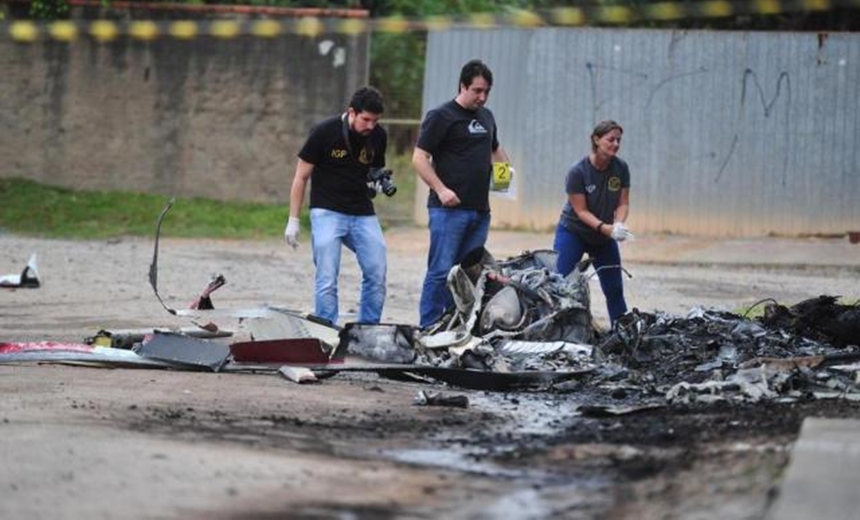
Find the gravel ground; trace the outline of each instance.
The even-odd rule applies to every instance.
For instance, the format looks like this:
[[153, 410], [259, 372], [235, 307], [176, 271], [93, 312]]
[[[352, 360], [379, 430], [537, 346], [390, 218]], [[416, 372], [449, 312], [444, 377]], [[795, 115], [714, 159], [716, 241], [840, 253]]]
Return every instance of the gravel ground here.
[[[41, 365], [2, 365], [0, 373], [0, 451], [5, 468], [0, 477], [0, 518], [500, 518], [688, 518], [760, 518], [766, 512], [803, 416], [859, 417], [857, 406], [839, 401], [801, 403], [793, 406], [748, 407], [661, 411], [612, 420], [576, 417], [577, 393], [488, 393], [380, 379], [369, 375], [340, 375], [306, 387], [267, 374], [221, 374]], [[680, 237], [639, 237], [622, 252], [633, 277], [625, 283], [629, 304], [643, 310], [682, 313], [697, 305], [735, 310], [768, 297], [790, 303], [825, 293], [860, 299], [856, 246], [841, 242], [777, 239], [760, 242], [698, 240]], [[42, 288], [0, 291], [0, 341], [79, 341], [103, 328], [178, 327], [190, 324], [164, 311], [146, 278], [153, 255], [153, 240], [65, 241], [0, 235], [0, 274], [18, 273], [31, 253], [37, 253]], [[213, 295], [216, 308], [244, 308], [270, 304], [305, 311], [312, 310], [312, 264], [306, 243], [295, 253], [281, 243], [167, 239], [160, 243], [158, 289], [167, 304], [179, 308], [194, 300], [214, 273], [224, 273], [228, 284]], [[385, 321], [415, 324], [426, 249], [426, 230], [389, 230], [389, 277]], [[488, 248], [498, 259], [552, 244], [548, 235], [494, 231]], [[465, 409], [415, 407], [412, 400], [420, 389], [468, 395], [471, 405]], [[345, 256], [341, 282], [342, 310], [354, 312], [359, 275], [354, 260]], [[598, 286], [592, 286], [594, 316], [605, 325], [605, 311]]]

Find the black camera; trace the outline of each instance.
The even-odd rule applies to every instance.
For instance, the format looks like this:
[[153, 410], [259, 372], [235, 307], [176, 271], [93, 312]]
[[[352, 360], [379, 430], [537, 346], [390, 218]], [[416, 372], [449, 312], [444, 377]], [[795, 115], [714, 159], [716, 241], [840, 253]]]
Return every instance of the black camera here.
[[371, 168], [368, 173], [368, 180], [369, 184], [368, 189], [368, 194], [371, 198], [375, 197], [376, 192], [380, 191], [389, 197], [393, 196], [397, 191], [397, 187], [391, 179], [393, 174], [392, 170], [377, 168]]

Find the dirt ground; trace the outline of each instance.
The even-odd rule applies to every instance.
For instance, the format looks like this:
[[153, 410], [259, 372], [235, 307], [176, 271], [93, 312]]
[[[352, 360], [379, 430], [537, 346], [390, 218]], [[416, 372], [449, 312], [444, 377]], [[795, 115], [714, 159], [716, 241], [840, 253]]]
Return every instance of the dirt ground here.
[[[578, 391], [495, 393], [389, 380], [366, 374], [341, 374], [312, 385], [297, 385], [271, 374], [200, 373], [138, 369], [109, 369], [56, 365], [0, 365], [0, 518], [548, 518], [763, 518], [774, 496], [804, 416], [860, 418], [859, 405], [838, 400], [664, 409], [611, 418], [586, 418], [577, 414]], [[189, 326], [188, 322], [167, 313], [156, 300], [147, 278], [153, 251], [153, 240], [55, 241], [0, 235], [0, 274], [18, 273], [31, 253], [37, 253], [42, 288], [0, 291], [0, 341], [80, 341], [102, 329]], [[768, 297], [788, 304], [825, 293], [860, 298], [860, 268], [821, 258], [803, 263], [762, 250], [756, 262], [715, 257], [690, 260], [689, 249], [703, 244], [677, 239], [640, 237], [623, 252], [633, 277], [625, 282], [629, 304], [643, 310], [682, 313], [697, 305], [734, 310]], [[246, 308], [269, 304], [309, 312], [313, 307], [312, 263], [306, 243], [295, 253], [281, 243], [168, 239], [161, 242], [158, 277], [159, 292], [170, 306], [183, 307], [197, 296], [214, 273], [223, 273], [228, 284], [212, 295], [216, 308]], [[388, 233], [389, 275], [385, 322], [415, 323], [426, 249], [426, 231], [396, 228]], [[552, 244], [548, 235], [494, 232], [487, 247], [498, 259]], [[355, 310], [359, 274], [353, 259], [345, 256], [340, 288], [345, 322]], [[413, 402], [419, 390], [468, 396], [469, 408], [418, 407]], [[605, 309], [595, 280], [593, 309], [599, 323], [605, 324]]]

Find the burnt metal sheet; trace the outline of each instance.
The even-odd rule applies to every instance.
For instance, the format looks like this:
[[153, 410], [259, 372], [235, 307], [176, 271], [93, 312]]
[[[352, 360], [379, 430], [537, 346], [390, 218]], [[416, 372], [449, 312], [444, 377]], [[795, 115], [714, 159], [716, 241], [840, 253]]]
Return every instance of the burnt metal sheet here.
[[189, 368], [206, 369], [218, 372], [227, 361], [230, 355], [229, 345], [213, 341], [184, 336], [178, 334], [157, 332], [134, 349], [141, 356], [147, 358], [168, 361], [185, 366]]

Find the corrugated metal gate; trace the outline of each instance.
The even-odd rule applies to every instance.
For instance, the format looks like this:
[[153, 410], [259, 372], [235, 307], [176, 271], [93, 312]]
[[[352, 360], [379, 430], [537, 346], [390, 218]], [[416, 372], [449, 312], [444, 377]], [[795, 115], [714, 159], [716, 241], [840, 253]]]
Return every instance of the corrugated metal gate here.
[[[613, 118], [626, 128], [620, 156], [632, 167], [631, 226], [634, 230], [721, 236], [792, 235], [842, 233], [860, 226], [860, 34], [768, 33], [615, 29], [517, 29], [459, 30], [429, 34], [423, 103], [425, 111], [455, 96], [460, 66], [470, 58], [481, 58], [494, 70], [495, 82], [489, 104], [499, 123], [502, 143], [512, 156], [518, 175], [516, 200], [493, 197], [494, 226], [551, 229], [564, 202], [563, 181], [568, 166], [589, 152], [589, 133], [597, 120]], [[415, 217], [426, 220], [422, 193]]]

